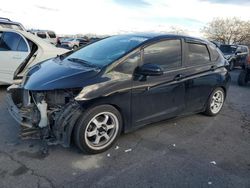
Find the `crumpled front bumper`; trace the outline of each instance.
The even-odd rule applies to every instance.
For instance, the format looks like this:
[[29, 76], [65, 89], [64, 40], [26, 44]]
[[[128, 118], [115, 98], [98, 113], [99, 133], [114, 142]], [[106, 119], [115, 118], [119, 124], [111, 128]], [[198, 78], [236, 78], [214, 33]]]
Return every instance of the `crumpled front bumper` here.
[[[26, 121], [25, 120], [25, 116], [21, 113], [21, 109], [19, 108], [18, 107], [14, 100], [14, 95], [20, 97], [24, 94], [24, 92], [22, 88], [20, 86], [16, 85], [12, 85], [8, 88], [7, 89], [7, 93], [6, 97], [7, 107], [10, 114], [20, 125], [25, 127], [30, 128], [34, 126]], [[19, 95], [21, 96], [18, 96]]]

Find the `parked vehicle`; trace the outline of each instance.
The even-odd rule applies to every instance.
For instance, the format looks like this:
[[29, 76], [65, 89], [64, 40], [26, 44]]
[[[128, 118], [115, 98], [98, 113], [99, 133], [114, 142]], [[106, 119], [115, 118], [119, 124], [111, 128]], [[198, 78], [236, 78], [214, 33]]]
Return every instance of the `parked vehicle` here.
[[220, 47], [219, 47], [222, 52], [227, 60], [229, 61], [229, 70], [233, 70], [235, 66], [241, 66], [243, 69], [247, 61], [247, 58], [249, 54], [249, 50], [247, 46], [241, 45], [220, 45]]
[[61, 41], [61, 47], [68, 49], [70, 49], [71, 51], [71, 49], [75, 50], [82, 46], [83, 46], [89, 43], [89, 41], [87, 39], [83, 38], [67, 38]]
[[244, 68], [241, 72], [238, 78], [238, 84], [241, 86], [246, 86], [249, 81], [250, 83], [250, 56], [248, 56], [248, 60], [245, 65]]
[[17, 69], [16, 76], [21, 78], [27, 68], [37, 63], [51, 58], [64, 53], [68, 50], [58, 48], [29, 33], [25, 31], [8, 29], [0, 29], [0, 84], [13, 84], [13, 79], [14, 73]]
[[57, 41], [57, 37], [54, 31], [46, 30], [29, 30], [27, 31], [37, 36], [50, 43], [54, 45], [57, 45], [58, 39]]
[[25, 31], [25, 30], [24, 26], [20, 23], [11, 21], [10, 19], [6, 18], [4, 18], [0, 17], [0, 29], [5, 28], [7, 28], [12, 29]]
[[25, 136], [29, 129], [42, 137], [68, 147], [73, 139], [80, 150], [90, 153], [98, 153], [109, 149], [122, 132], [128, 132], [144, 125], [174, 117], [203, 112], [210, 116], [215, 116], [221, 111], [226, 95], [230, 79], [230, 75], [225, 67], [227, 63], [223, 56], [212, 43], [199, 39], [185, 36], [169, 35], [146, 34], [144, 35], [120, 35], [107, 38], [88, 45], [64, 57], [58, 57], [44, 62], [32, 68], [25, 76], [21, 85], [14, 85], [8, 88], [9, 111], [25, 130]]

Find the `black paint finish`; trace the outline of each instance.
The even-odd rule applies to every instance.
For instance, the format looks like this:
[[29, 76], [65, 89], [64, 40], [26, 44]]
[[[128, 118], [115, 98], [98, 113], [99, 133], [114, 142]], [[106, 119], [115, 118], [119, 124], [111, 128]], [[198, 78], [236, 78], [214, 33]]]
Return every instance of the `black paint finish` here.
[[[230, 77], [225, 67], [226, 63], [222, 55], [218, 52], [218, 57], [214, 58], [208, 62], [192, 65], [188, 62], [186, 42], [190, 42], [207, 45], [210, 55], [213, 53], [211, 49], [212, 43], [198, 39], [184, 36], [166, 35], [146, 35], [149, 39], [110, 64], [101, 68], [90, 67], [67, 61], [68, 60], [58, 58], [50, 60], [34, 67], [30, 71], [26, 76], [23, 88], [32, 91], [41, 91], [58, 90], [72, 88], [82, 88], [82, 90], [75, 99], [84, 109], [97, 105], [104, 104], [109, 104], [114, 106], [121, 112], [124, 123], [124, 131], [128, 131], [143, 125], [173, 117], [204, 111], [205, 106], [212, 91], [217, 87], [222, 87], [226, 92], [230, 81]], [[157, 75], [152, 76], [148, 76], [144, 74], [139, 74], [135, 71], [143, 65], [143, 51], [144, 47], [156, 42], [170, 39], [177, 39], [181, 40], [182, 46], [182, 59], [181, 66], [177, 68], [166, 70]], [[136, 67], [134, 71], [130, 73], [119, 69], [123, 62], [135, 52], [141, 54], [140, 60], [136, 62]], [[150, 66], [152, 72], [159, 70], [153, 70], [156, 66]]]

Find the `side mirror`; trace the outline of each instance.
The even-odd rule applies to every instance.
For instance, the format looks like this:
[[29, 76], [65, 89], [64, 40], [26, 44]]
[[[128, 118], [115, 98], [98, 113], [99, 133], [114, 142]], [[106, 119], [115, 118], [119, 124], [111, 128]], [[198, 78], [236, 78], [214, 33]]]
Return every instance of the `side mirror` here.
[[161, 67], [159, 65], [155, 64], [147, 63], [149, 64], [145, 64], [140, 67], [138, 67], [136, 73], [140, 75], [147, 76], [159, 76], [163, 75], [163, 71]]

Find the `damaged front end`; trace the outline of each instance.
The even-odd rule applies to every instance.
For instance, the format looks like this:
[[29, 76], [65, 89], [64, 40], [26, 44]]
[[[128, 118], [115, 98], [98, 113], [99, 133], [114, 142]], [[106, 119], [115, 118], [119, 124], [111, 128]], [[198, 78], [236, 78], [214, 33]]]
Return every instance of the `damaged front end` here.
[[29, 138], [37, 139], [41, 139], [46, 140], [54, 144], [60, 144], [66, 147], [70, 146], [70, 140], [72, 131], [75, 124], [81, 113], [81, 108], [75, 98], [79, 93], [81, 89], [64, 89], [45, 91], [30, 91], [25, 89], [17, 85], [13, 85], [8, 88], [7, 93], [8, 108], [10, 113], [14, 118], [21, 126], [20, 138], [25, 139]]

